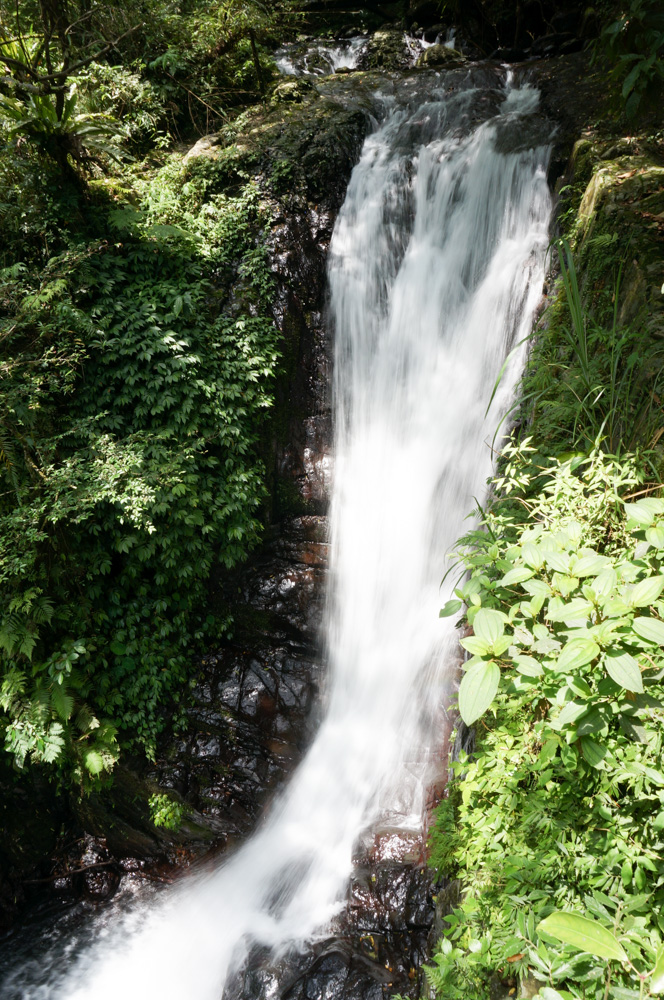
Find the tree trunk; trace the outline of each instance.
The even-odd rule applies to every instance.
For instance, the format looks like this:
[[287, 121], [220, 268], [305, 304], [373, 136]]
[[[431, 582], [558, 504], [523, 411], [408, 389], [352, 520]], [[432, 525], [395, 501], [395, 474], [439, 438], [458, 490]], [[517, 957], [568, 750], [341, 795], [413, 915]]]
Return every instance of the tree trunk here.
[[249, 34], [254, 65], [258, 81], [260, 92], [263, 97], [265, 96], [265, 83], [260, 63], [256, 44], [255, 35], [253, 29], [249, 29]]

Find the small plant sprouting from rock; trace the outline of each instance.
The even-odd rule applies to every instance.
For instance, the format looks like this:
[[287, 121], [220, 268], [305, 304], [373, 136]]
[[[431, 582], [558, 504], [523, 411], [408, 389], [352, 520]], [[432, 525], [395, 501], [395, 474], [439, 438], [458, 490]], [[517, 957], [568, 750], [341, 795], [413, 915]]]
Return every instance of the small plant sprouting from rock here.
[[177, 830], [181, 825], [185, 816], [186, 810], [183, 804], [171, 798], [166, 793], [156, 793], [151, 795], [149, 799], [150, 817], [153, 824], [157, 827], [161, 827], [168, 830]]

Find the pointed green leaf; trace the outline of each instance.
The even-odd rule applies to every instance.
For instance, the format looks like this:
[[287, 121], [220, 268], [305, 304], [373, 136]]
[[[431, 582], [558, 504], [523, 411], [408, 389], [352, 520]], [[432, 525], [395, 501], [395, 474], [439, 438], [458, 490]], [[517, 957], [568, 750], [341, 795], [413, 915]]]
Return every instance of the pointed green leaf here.
[[504, 615], [500, 612], [492, 609], [480, 608], [473, 620], [473, 628], [476, 636], [482, 639], [491, 646], [504, 634], [505, 628], [505, 620]]
[[584, 917], [575, 913], [556, 911], [540, 922], [537, 929], [544, 932], [552, 937], [581, 951], [603, 958], [626, 962], [628, 958], [624, 950], [612, 933], [596, 921]]
[[638, 617], [634, 619], [633, 626], [634, 630], [639, 636], [647, 641], [664, 646], [664, 622], [658, 619], [647, 617]]
[[607, 652], [605, 659], [605, 666], [610, 677], [625, 690], [639, 693], [643, 693], [643, 683], [639, 664], [633, 656], [619, 647], [615, 647]]
[[473, 655], [483, 656], [489, 654], [489, 644], [484, 640], [475, 635], [460, 639], [460, 644]]
[[490, 706], [498, 689], [500, 678], [500, 668], [492, 661], [484, 661], [475, 664], [466, 672], [462, 679], [459, 689], [458, 703], [461, 716], [466, 725], [470, 725], [478, 719]]
[[555, 571], [567, 574], [569, 572], [570, 562], [570, 556], [568, 553], [558, 552], [548, 552], [546, 555], [546, 562], [549, 567]]
[[596, 576], [611, 566], [610, 558], [594, 555], [582, 556], [576, 563], [572, 569], [573, 575], [577, 577]]
[[629, 604], [633, 607], [647, 607], [654, 603], [660, 595], [664, 586], [664, 575], [660, 575], [650, 577], [635, 584], [632, 590], [626, 594], [626, 598]]
[[600, 652], [599, 646], [590, 638], [581, 637], [568, 641], [562, 650], [556, 662], [552, 665], [552, 669], [559, 671], [572, 671], [592, 661]]
[[520, 655], [513, 656], [513, 661], [520, 674], [531, 677], [537, 677], [543, 675], [543, 669], [541, 665], [535, 658], [525, 655]]
[[534, 570], [525, 566], [520, 566], [510, 570], [504, 575], [500, 581], [501, 586], [506, 586], [527, 581], [534, 575]]
[[581, 744], [582, 754], [584, 758], [592, 767], [597, 768], [607, 755], [608, 751], [606, 747], [600, 745], [589, 737], [585, 736], [581, 740]]
[[552, 729], [560, 730], [574, 724], [577, 719], [585, 713], [587, 706], [583, 703], [573, 702], [567, 703], [557, 717], [551, 719], [550, 724]]
[[458, 600], [453, 599], [446, 602], [446, 603], [439, 613], [440, 618], [448, 617], [458, 612], [462, 606], [462, 602]]
[[653, 523], [657, 515], [664, 513], [664, 501], [656, 498], [646, 498], [633, 503], [624, 503], [625, 511], [628, 519], [642, 526], [648, 526]]
[[664, 548], [664, 527], [660, 524], [646, 529], [646, 539], [650, 544], [659, 549]]
[[586, 620], [593, 611], [593, 606], [590, 602], [580, 598], [575, 598], [559, 607], [551, 608], [548, 613], [548, 617], [552, 622], [561, 621], [565, 622], [582, 619]]
[[598, 597], [607, 598], [614, 590], [617, 584], [617, 573], [611, 566], [601, 572], [595, 579], [593, 583], [593, 588]]

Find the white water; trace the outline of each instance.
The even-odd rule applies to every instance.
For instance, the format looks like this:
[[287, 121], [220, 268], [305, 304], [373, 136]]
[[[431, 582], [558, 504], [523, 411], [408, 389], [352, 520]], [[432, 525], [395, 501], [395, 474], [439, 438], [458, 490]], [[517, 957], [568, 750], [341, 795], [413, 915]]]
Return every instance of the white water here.
[[438, 590], [446, 556], [490, 471], [493, 426], [520, 369], [517, 355], [502, 383], [502, 402], [485, 422], [483, 411], [506, 353], [528, 332], [541, 289], [550, 207], [544, 173], [546, 149], [501, 155], [493, 148], [497, 126], [518, 128], [522, 115], [533, 113], [538, 94], [527, 87], [508, 92], [494, 120], [469, 129], [480, 93], [472, 88], [449, 98], [440, 93], [401, 107], [394, 101], [382, 126], [368, 139], [353, 175], [333, 238], [329, 268], [332, 319], [336, 333], [336, 462], [333, 507], [332, 581], [328, 627], [329, 687], [326, 715], [311, 749], [257, 834], [217, 872], [189, 879], [157, 900], [135, 907], [125, 920], [98, 930], [98, 941], [77, 959], [62, 981], [56, 964], [44, 973], [45, 985], [24, 986], [20, 997], [66, 1000], [219, 1000], [225, 980], [255, 941], [281, 952], [319, 935], [343, 906], [354, 846], [363, 830], [390, 809], [409, 827], [419, 824], [427, 756], [436, 741], [434, 719], [447, 682], [445, 650], [452, 626], [436, 614], [447, 595]]
[[299, 45], [286, 45], [275, 52], [274, 59], [281, 74], [293, 76], [308, 75], [327, 75], [341, 69], [356, 69], [367, 47], [367, 36], [356, 36], [350, 39], [332, 44], [312, 43], [298, 59], [296, 55], [300, 50]]

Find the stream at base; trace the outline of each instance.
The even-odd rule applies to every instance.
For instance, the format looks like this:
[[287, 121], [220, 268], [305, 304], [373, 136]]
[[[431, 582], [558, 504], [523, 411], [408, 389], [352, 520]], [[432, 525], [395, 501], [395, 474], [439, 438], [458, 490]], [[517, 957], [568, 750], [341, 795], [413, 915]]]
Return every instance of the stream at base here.
[[217, 869], [188, 875], [176, 886], [106, 908], [71, 935], [61, 932], [43, 954], [8, 973], [0, 987], [4, 1000], [144, 1000], [221, 1000], [225, 984], [257, 946], [278, 958], [324, 935], [344, 907], [357, 839], [377, 822], [407, 831], [421, 828], [427, 786], [436, 767], [442, 706], [453, 682], [454, 620], [438, 618], [438, 610], [449, 596], [440, 585], [448, 553], [491, 472], [493, 433], [522, 367], [524, 346], [512, 353], [488, 418], [485, 409], [502, 363], [530, 331], [543, 283], [551, 204], [546, 178], [550, 126], [537, 115], [538, 91], [496, 75], [488, 88], [484, 72], [466, 71], [404, 79], [396, 95], [375, 95], [378, 125], [367, 139], [337, 222], [329, 257], [330, 321], [334, 327], [336, 428], [329, 597], [326, 630], [328, 677], [323, 720], [307, 755], [253, 837]]

